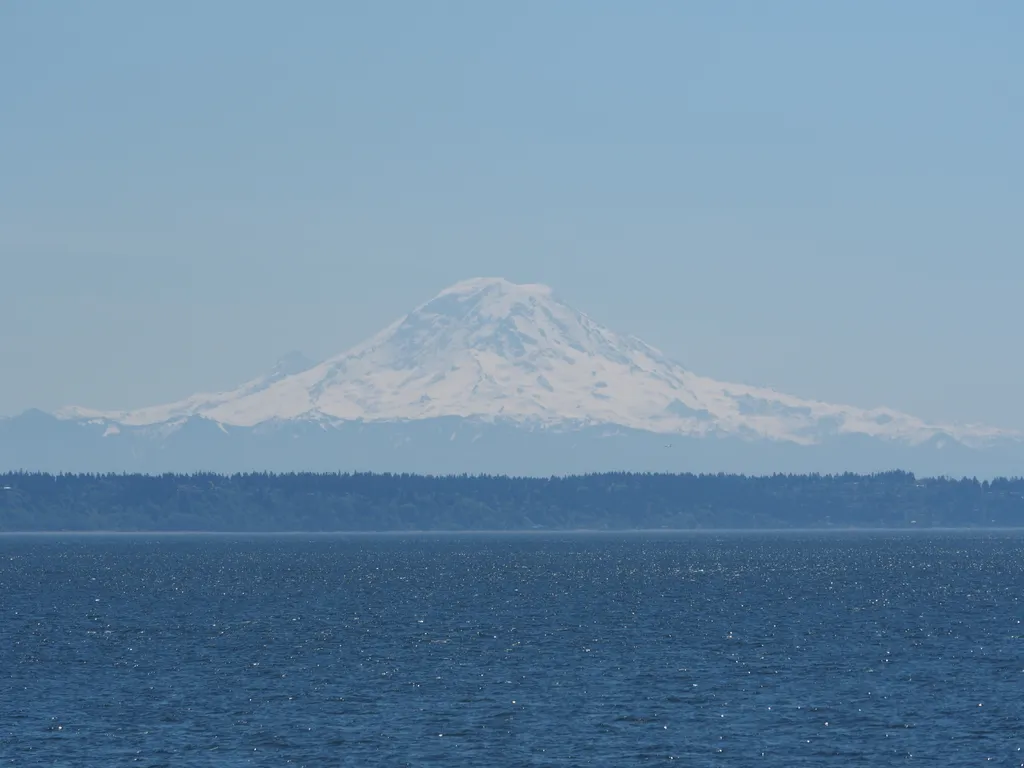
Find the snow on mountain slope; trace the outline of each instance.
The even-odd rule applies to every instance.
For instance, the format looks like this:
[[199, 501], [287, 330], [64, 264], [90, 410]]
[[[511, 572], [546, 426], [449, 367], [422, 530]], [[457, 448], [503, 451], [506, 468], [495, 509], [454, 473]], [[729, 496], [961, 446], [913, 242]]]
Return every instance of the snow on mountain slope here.
[[637, 338], [618, 335], [554, 298], [550, 289], [541, 285], [518, 285], [499, 278], [478, 278], [453, 285], [365, 342], [340, 355], [304, 369], [294, 362], [229, 392], [197, 395], [176, 403], [126, 412], [101, 412], [71, 407], [58, 414], [63, 418], [98, 419], [126, 425], [160, 424], [198, 415], [225, 425], [251, 426], [274, 421], [392, 421], [454, 416], [481, 420], [506, 420], [532, 426], [610, 425], [672, 435], [731, 435], [815, 444], [827, 435], [856, 433], [917, 443], [945, 435], [970, 445], [1010, 434], [987, 427], [926, 424], [920, 419], [885, 408], [865, 409], [805, 400], [762, 388], [721, 382], [692, 374]]
[[261, 392], [287, 377], [310, 368], [314, 363], [298, 352], [294, 351], [282, 357], [268, 374], [256, 378], [231, 391], [215, 393], [199, 393], [177, 402], [165, 405], [149, 407], [131, 411], [103, 411], [73, 406], [58, 410], [54, 415], [63, 419], [105, 420], [130, 425], [142, 425], [162, 423], [204, 414], [225, 403]]

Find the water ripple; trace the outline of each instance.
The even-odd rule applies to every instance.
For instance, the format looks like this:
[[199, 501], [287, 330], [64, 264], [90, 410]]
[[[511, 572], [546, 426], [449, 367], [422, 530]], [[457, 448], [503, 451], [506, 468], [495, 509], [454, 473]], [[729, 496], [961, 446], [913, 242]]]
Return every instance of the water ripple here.
[[1010, 533], [912, 535], [419, 536], [249, 537], [0, 537], [0, 764], [89, 766], [396, 765], [635, 765], [676, 761], [689, 765], [807, 766], [842, 760], [848, 766], [879, 766], [916, 759], [931, 766], [1024, 765], [1020, 715], [1024, 710], [1024, 537]]

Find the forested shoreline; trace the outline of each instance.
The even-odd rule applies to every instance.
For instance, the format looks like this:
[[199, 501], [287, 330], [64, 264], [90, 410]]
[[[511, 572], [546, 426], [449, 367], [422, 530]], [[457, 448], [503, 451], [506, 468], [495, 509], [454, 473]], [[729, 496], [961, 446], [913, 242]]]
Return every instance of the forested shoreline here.
[[490, 476], [431, 476], [399, 474], [177, 474], [155, 475], [9, 473], [0, 475], [0, 531], [46, 531], [332, 531], [730, 529], [842, 529], [849, 528], [1024, 527], [1024, 478], [980, 482], [975, 479], [921, 478], [899, 471], [870, 475], [776, 475], [768, 476], [614, 473], [545, 478]]

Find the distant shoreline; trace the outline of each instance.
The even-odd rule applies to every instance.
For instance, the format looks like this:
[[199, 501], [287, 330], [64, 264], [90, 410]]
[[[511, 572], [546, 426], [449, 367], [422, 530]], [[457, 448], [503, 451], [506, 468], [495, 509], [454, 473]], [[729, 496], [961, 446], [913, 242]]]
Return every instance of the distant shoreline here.
[[782, 528], [662, 529], [547, 529], [525, 530], [384, 530], [374, 531], [360, 530], [310, 531], [296, 530], [264, 531], [228, 530], [221, 531], [131, 530], [79, 530], [57, 531], [44, 530], [0, 531], [0, 538], [27, 537], [256, 537], [264, 538], [279, 537], [377, 537], [468, 536], [521, 536], [570, 535], [574, 536], [691, 535], [735, 535], [770, 534], [780, 535], [801, 534], [940, 534], [963, 533], [1024, 533], [1024, 526], [1012, 527], [941, 527], [893, 528], [805, 528], [790, 529]]
[[278, 534], [556, 534], [758, 532], [972, 530], [1024, 529], [1024, 479], [920, 479], [909, 473], [896, 471], [871, 475], [776, 475], [764, 477], [722, 475], [612, 473], [540, 479], [499, 476], [432, 476], [375, 474], [97, 475], [0, 474], [0, 531], [29, 533]]

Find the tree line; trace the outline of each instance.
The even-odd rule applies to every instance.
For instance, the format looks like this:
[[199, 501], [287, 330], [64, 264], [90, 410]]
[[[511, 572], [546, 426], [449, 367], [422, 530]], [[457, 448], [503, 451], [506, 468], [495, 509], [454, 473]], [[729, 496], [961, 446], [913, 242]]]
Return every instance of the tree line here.
[[917, 478], [911, 473], [896, 471], [870, 475], [773, 475], [769, 476], [618, 473], [543, 478], [495, 476], [430, 476], [386, 473], [326, 474], [303, 473], [195, 474], [185, 475], [8, 473], [0, 475], [0, 531], [333, 531], [665, 529], [1024, 527], [1024, 479], [1003, 479], [981, 482], [972, 478]]

